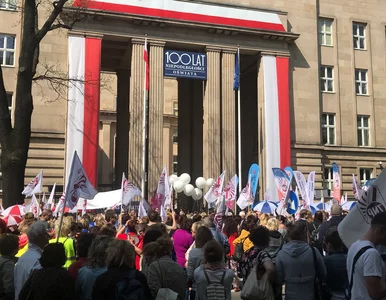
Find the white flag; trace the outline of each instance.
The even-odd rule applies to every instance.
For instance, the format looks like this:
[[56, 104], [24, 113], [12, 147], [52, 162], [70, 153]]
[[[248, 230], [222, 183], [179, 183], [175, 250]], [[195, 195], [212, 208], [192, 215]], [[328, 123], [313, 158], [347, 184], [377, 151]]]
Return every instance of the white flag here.
[[169, 182], [169, 178], [167, 174], [167, 170], [165, 165], [164, 169], [165, 173], [164, 187], [165, 191], [165, 197], [164, 206], [165, 206], [169, 205], [170, 207], [171, 202], [171, 198], [172, 188]]
[[247, 184], [240, 195], [238, 201], [237, 199], [237, 204], [242, 210], [246, 208], [249, 204], [253, 203], [254, 198], [253, 197], [251, 186], [251, 175], [250, 177], [249, 175]]
[[121, 186], [122, 192], [122, 204], [124, 205], [128, 205], [134, 197], [142, 195], [141, 190], [138, 188], [131, 182], [127, 180], [124, 173], [123, 173]]
[[40, 172], [25, 188], [22, 192], [22, 194], [28, 196], [26, 197], [31, 197], [33, 193], [34, 194], [40, 193], [42, 189], [43, 177], [43, 171], [40, 171]]
[[309, 200], [308, 186], [306, 182], [306, 180], [303, 174], [299, 171], [294, 171], [294, 175], [296, 182], [303, 200], [304, 201], [309, 205]]
[[163, 205], [161, 205], [160, 212], [160, 216], [162, 220], [162, 222], [166, 222], [167, 218], [167, 214], [165, 209]]
[[44, 207], [46, 204], [47, 200], [46, 199], [46, 195], [44, 191], [43, 193], [43, 197], [42, 195], [41, 203], [44, 203]]
[[40, 216], [41, 212], [38, 201], [37, 200], [35, 194], [32, 194], [32, 196], [30, 204], [30, 212], [32, 212], [33, 213], [35, 218], [38, 218]]
[[87, 203], [87, 199], [82, 200], [84, 201], [82, 209], [82, 215], [83, 217], [86, 213]]
[[144, 203], [146, 201], [143, 199], [140, 201], [138, 213], [138, 217], [141, 218], [147, 216], [147, 211], [146, 211]]
[[225, 170], [217, 179], [212, 186], [205, 195], [204, 197], [208, 204], [209, 203], [210, 204], [218, 200], [218, 198], [222, 195], [224, 182], [225, 174]]
[[60, 198], [58, 203], [56, 205], [54, 213], [53, 211], [53, 216], [56, 217], [57, 217], [59, 212], [63, 207], [64, 206], [65, 192], [63, 192], [62, 196]]
[[70, 208], [70, 210], [77, 206], [78, 199], [81, 197], [90, 200], [94, 198], [97, 193], [96, 189], [93, 187], [88, 178], [81, 162], [75, 150], [73, 157], [72, 166], [71, 164], [70, 174], [67, 185], [66, 191], [65, 202], [66, 206]]
[[54, 198], [56, 186], [56, 183], [55, 183], [51, 191], [51, 193], [47, 203], [47, 208], [50, 209], [51, 209], [52, 206], [54, 202]]
[[308, 203], [309, 206], [313, 205], [314, 199], [314, 195], [315, 177], [315, 171], [314, 171], [310, 173], [309, 173], [307, 181], [307, 185]]

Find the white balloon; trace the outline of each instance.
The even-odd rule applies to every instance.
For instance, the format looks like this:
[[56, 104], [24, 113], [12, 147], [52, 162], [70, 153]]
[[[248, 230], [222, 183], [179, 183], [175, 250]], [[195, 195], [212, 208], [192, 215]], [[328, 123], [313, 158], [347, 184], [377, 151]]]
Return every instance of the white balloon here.
[[184, 194], [187, 196], [192, 196], [192, 195], [194, 191], [194, 186], [190, 184], [187, 184], [184, 188]]
[[213, 183], [214, 185], [215, 180], [213, 178], [209, 178], [206, 182], [206, 187], [208, 188], [212, 187]]
[[206, 182], [205, 178], [201, 177], [198, 177], [195, 182], [197, 187], [200, 189], [201, 189], [205, 188], [206, 184]]
[[193, 191], [192, 198], [197, 201], [197, 200], [201, 199], [203, 194], [201, 190], [197, 188], [196, 187]]
[[180, 175], [179, 180], [185, 183], [186, 184], [190, 183], [191, 179], [190, 175], [186, 173], [184, 173]]
[[174, 184], [178, 179], [178, 176], [174, 174], [173, 174], [169, 176], [169, 182], [170, 184]]
[[182, 181], [178, 180], [174, 182], [173, 186], [175, 191], [179, 193], [183, 191], [184, 189], [185, 184]]

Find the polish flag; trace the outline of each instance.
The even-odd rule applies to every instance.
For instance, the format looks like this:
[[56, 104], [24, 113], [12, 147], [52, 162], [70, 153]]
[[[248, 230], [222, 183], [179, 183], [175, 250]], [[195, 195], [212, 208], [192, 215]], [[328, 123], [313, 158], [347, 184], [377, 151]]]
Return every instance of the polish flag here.
[[146, 91], [149, 90], [149, 61], [147, 45], [147, 38], [145, 38], [144, 51], [145, 70], [145, 87]]

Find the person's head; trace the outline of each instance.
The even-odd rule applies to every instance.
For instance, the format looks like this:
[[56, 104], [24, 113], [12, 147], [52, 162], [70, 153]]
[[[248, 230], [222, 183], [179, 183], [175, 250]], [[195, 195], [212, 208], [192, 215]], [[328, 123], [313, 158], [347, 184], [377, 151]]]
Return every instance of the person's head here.
[[89, 231], [91, 234], [97, 235], [99, 233], [100, 229], [100, 227], [98, 226], [94, 226], [90, 228]]
[[264, 226], [257, 226], [257, 227], [251, 230], [250, 232], [249, 239], [251, 240], [255, 247], [257, 247], [261, 249], [263, 249], [269, 245], [270, 235], [269, 230]]
[[306, 209], [302, 209], [299, 214], [299, 216], [301, 219], [305, 219], [308, 222], [312, 222], [312, 215], [311, 211], [310, 211]]
[[259, 225], [264, 226], [266, 226], [268, 221], [270, 217], [270, 215], [266, 213], [262, 213], [259, 217], [260, 223], [259, 221]]
[[258, 222], [257, 218], [253, 215], [248, 215], [243, 223], [243, 229], [249, 232], [254, 228], [257, 226], [257, 222]]
[[145, 217], [142, 217], [140, 222], [144, 224], [148, 224], [149, 223], [149, 219], [148, 216], [143, 216]]
[[62, 243], [53, 243], [45, 246], [42, 253], [41, 257], [39, 260], [42, 267], [42, 268], [57, 267], [59, 268], [63, 266], [66, 262], [66, 258], [65, 249]]
[[372, 240], [373, 238], [372, 242], [376, 245], [386, 245], [386, 212], [381, 212], [374, 216], [372, 220], [370, 229]]
[[106, 223], [106, 221], [103, 215], [101, 214], [97, 214], [94, 219], [94, 221], [95, 225], [99, 227], [99, 228], [103, 227]]
[[213, 240], [213, 235], [210, 229], [205, 226], [202, 226], [198, 228], [198, 229], [195, 236], [195, 247], [198, 248], [203, 248], [205, 244], [209, 241]]
[[[63, 221], [61, 230], [60, 235], [62, 237], [66, 237], [70, 234], [71, 230], [72, 222], [73, 218], [69, 216], [65, 217], [63, 217]], [[55, 223], [55, 232], [57, 236], [58, 234], [60, 223], [60, 219], [58, 219]]]
[[82, 217], [79, 222], [79, 223], [82, 227], [82, 230], [89, 230], [89, 228], [90, 222], [88, 216], [87, 218], [83, 217]]
[[154, 242], [158, 239], [165, 236], [165, 235], [162, 231], [157, 228], [152, 228], [151, 229], [152, 225], [145, 233], [143, 241], [143, 246], [152, 242]]
[[186, 215], [182, 215], [179, 219], [179, 228], [184, 230], [189, 231], [191, 230], [191, 221]]
[[133, 246], [127, 241], [115, 239], [112, 239], [108, 246], [106, 251], [107, 255], [106, 264], [108, 268], [125, 266], [131, 268], [135, 268], [135, 250]]
[[280, 224], [279, 219], [278, 221], [275, 217], [271, 217], [267, 222], [267, 225], [266, 226], [269, 231], [278, 231]]
[[203, 222], [199, 221], [195, 222], [192, 224], [191, 231], [193, 237], [195, 237], [198, 229], [203, 226]]
[[158, 222], [159, 218], [159, 215], [157, 211], [153, 210], [151, 211], [150, 211], [148, 215], [149, 221], [154, 223]]
[[107, 222], [114, 225], [117, 221], [117, 216], [114, 210], [107, 210], [105, 213], [105, 218], [106, 222]]
[[301, 241], [306, 241], [307, 239], [307, 231], [308, 231], [306, 222], [302, 222], [298, 221], [288, 226], [287, 231], [287, 235], [290, 240]]
[[110, 236], [98, 235], [93, 240], [89, 249], [88, 254], [88, 266], [91, 268], [101, 268], [105, 267], [106, 259], [106, 250], [111, 240]]
[[209, 216], [204, 218], [203, 221], [204, 226], [209, 227], [207, 228], [211, 228], [215, 227], [214, 221], [214, 217], [211, 215]]
[[314, 221], [319, 221], [317, 222], [322, 223], [324, 219], [324, 215], [323, 211], [316, 211], [314, 217]]
[[340, 205], [336, 204], [334, 204], [331, 208], [331, 216], [341, 216], [342, 214], [342, 207]]
[[17, 236], [12, 234], [2, 234], [0, 238], [0, 252], [1, 256], [3, 256], [14, 257], [17, 253], [19, 249], [19, 240]]
[[52, 211], [48, 209], [43, 209], [42, 213], [40, 217], [41, 220], [46, 221], [48, 222], [52, 217]]
[[116, 234], [116, 228], [111, 224], [106, 224], [99, 230], [98, 235], [103, 235], [108, 236], [112, 238], [114, 238]]
[[95, 235], [90, 233], [81, 233], [77, 241], [77, 252], [79, 257], [82, 258], [86, 258], [88, 255], [89, 250], [92, 243], [95, 237]]
[[143, 223], [141, 223], [137, 225], [136, 228], [138, 235], [142, 236], [143, 237], [145, 235], [147, 227], [147, 224]]
[[225, 220], [224, 225], [223, 231], [224, 233], [228, 238], [233, 235], [238, 233], [238, 224], [235, 218], [231, 217], [230, 217]]
[[204, 248], [204, 255], [205, 261], [209, 264], [221, 264], [223, 260], [224, 256], [224, 251], [222, 245], [219, 244], [216, 240], [212, 240], [212, 241], [207, 242]]
[[344, 249], [344, 245], [343, 242], [340, 237], [338, 231], [334, 231], [325, 237], [324, 240], [325, 251], [328, 253], [336, 252], [341, 251]]
[[26, 234], [29, 228], [33, 222], [30, 223], [25, 221], [24, 219], [18, 226], [18, 229], [21, 235]]
[[154, 224], [148, 227], [148, 230], [154, 230], [152, 229], [159, 230], [165, 237], [169, 235], [168, 234], [167, 229], [165, 224], [161, 223], [158, 223]]
[[34, 214], [31, 212], [27, 212], [23, 217], [23, 221], [28, 223], [31, 224], [32, 224], [33, 221], [34, 223], [35, 217], [34, 219]]
[[27, 232], [27, 236], [28, 238], [29, 244], [34, 244], [38, 246], [38, 247], [42, 249], [48, 244], [49, 238], [49, 234], [47, 233], [47, 229], [46, 225], [42, 222], [36, 222], [30, 226]]

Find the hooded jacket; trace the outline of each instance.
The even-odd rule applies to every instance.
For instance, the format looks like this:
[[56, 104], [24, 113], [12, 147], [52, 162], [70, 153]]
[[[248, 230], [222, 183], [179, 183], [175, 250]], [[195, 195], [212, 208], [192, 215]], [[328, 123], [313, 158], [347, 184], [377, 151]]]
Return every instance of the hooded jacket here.
[[282, 234], [278, 231], [270, 231], [270, 239], [268, 248], [266, 249], [273, 261], [275, 262], [277, 254], [282, 247], [283, 242], [283, 238]]
[[[306, 242], [300, 241], [290, 241], [289, 243], [285, 244], [279, 252], [276, 258], [277, 281], [282, 284], [285, 283], [286, 287], [285, 292], [285, 300], [314, 300], [314, 293], [315, 269], [313, 255], [311, 247]], [[317, 261], [318, 277], [324, 279], [326, 275], [326, 269], [320, 252], [314, 247]]]

